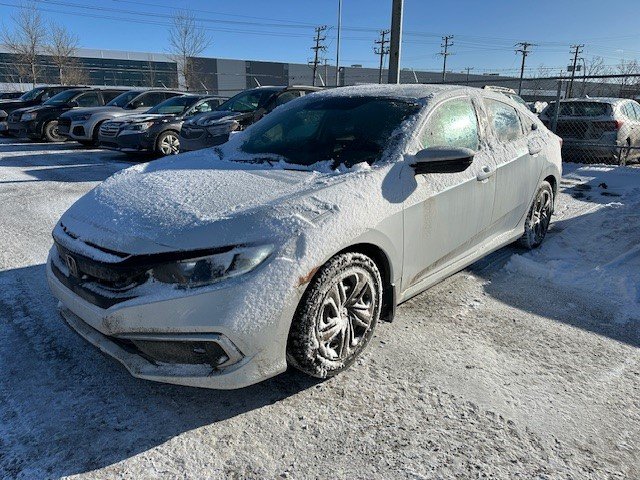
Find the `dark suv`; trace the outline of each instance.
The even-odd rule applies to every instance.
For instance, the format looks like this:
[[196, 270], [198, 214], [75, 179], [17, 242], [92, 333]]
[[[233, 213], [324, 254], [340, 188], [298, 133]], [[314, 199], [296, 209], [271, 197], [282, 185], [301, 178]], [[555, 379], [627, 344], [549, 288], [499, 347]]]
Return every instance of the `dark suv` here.
[[131, 115], [103, 123], [99, 131], [99, 142], [101, 147], [117, 150], [130, 154], [153, 153], [161, 156], [176, 154], [181, 150], [178, 135], [183, 122], [187, 118], [209, 112], [218, 107], [221, 101], [219, 97], [205, 95], [183, 95], [171, 98], [157, 105], [143, 114]]
[[8, 135], [7, 117], [14, 111], [18, 109], [39, 105], [61, 92], [80, 87], [74, 86], [46, 86], [35, 88], [23, 94], [18, 99], [0, 99], [0, 134], [4, 135]]
[[242, 130], [258, 120], [278, 106], [305, 95], [320, 90], [320, 87], [300, 86], [265, 86], [244, 91], [231, 98], [210, 113], [196, 117], [185, 122], [180, 131], [180, 145], [182, 151], [188, 151], [197, 150], [221, 144], [227, 141], [232, 131]]
[[85, 107], [103, 106], [122, 93], [123, 89], [101, 89], [84, 87], [64, 91], [51, 98], [39, 106], [15, 110], [8, 118], [8, 128], [11, 135], [21, 137], [25, 136], [33, 140], [44, 140], [50, 142], [65, 142], [66, 138], [58, 133], [58, 117], [62, 114], [73, 109]]

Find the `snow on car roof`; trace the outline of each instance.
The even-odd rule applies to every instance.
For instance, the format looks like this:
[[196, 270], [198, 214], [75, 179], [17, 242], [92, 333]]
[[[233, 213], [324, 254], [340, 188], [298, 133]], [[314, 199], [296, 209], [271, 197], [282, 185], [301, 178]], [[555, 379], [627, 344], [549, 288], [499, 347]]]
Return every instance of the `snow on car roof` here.
[[630, 100], [625, 98], [609, 97], [585, 97], [583, 98], [577, 98], [565, 99], [561, 100], [561, 103], [588, 102], [601, 103], [614, 104], [625, 101]]
[[314, 93], [314, 98], [318, 98], [318, 96], [370, 96], [379, 97], [400, 98], [414, 100], [430, 98], [439, 93], [460, 90], [480, 90], [456, 85], [424, 84], [369, 84], [334, 88]]

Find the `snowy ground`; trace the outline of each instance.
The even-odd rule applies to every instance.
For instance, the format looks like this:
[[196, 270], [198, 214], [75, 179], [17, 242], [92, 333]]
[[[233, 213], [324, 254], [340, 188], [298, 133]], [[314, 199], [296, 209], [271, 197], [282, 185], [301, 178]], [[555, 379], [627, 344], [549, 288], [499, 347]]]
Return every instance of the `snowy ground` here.
[[640, 478], [640, 169], [568, 165], [557, 204], [555, 222], [543, 248], [531, 253], [505, 248], [401, 306], [394, 324], [381, 324], [365, 358], [345, 374], [321, 383], [291, 372], [241, 391], [219, 392], [162, 385], [133, 379], [118, 365], [75, 336], [56, 315], [55, 302], [46, 288], [43, 264], [51, 241], [50, 232], [59, 215], [81, 194], [128, 163], [119, 154], [82, 150], [72, 144], [49, 146], [0, 141], [0, 477], [5, 478], [284, 478]]

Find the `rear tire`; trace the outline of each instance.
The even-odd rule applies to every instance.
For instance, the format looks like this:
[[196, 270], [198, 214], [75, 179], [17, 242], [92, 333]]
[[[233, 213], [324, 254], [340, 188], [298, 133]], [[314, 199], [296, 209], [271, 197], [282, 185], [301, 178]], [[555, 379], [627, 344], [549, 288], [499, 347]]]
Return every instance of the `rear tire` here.
[[56, 143], [66, 142], [66, 137], [64, 137], [58, 133], [58, 120], [53, 120], [46, 123], [43, 128], [43, 134], [44, 138], [47, 142]]
[[352, 365], [372, 338], [375, 327], [380, 317], [382, 302], [382, 282], [380, 273], [375, 263], [368, 257], [359, 253], [345, 253], [337, 255], [331, 259], [319, 270], [306, 291], [296, 311], [289, 334], [287, 348], [287, 357], [290, 364], [308, 375], [318, 378], [326, 378], [336, 375]]
[[527, 249], [533, 249], [539, 247], [546, 236], [554, 208], [554, 196], [552, 188], [548, 181], [543, 181], [537, 191], [525, 221], [525, 230], [523, 236], [518, 240], [519, 245]]

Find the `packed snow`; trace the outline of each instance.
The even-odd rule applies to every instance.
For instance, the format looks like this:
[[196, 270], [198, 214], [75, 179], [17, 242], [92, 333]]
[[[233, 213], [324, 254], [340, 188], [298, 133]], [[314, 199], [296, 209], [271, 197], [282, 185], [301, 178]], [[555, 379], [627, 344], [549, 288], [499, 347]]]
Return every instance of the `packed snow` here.
[[[640, 375], [639, 256], [640, 168], [566, 165], [551, 230], [541, 249], [526, 253], [513, 247], [504, 248], [399, 307], [394, 323], [381, 323], [364, 357], [348, 371], [323, 383], [290, 371], [261, 384], [238, 391], [222, 392], [155, 384], [132, 378], [122, 367], [73, 334], [60, 319], [43, 274], [53, 226], [68, 207], [108, 176], [133, 164], [117, 153], [84, 150], [71, 145], [40, 145], [0, 139], [0, 392], [0, 477], [21, 479], [58, 478], [407, 478], [640, 478]], [[299, 217], [303, 219], [331, 209], [330, 202], [318, 197]], [[278, 172], [283, 175], [313, 176], [312, 172]]]

